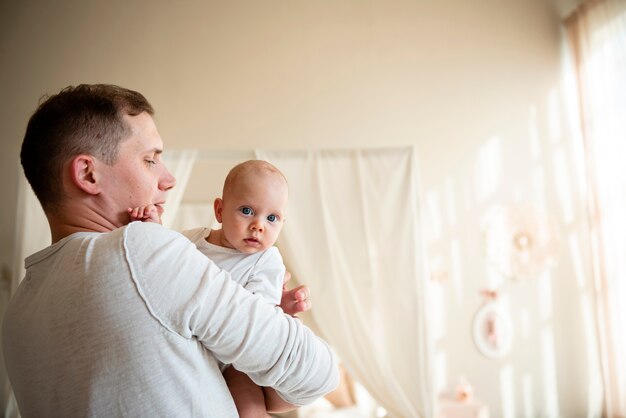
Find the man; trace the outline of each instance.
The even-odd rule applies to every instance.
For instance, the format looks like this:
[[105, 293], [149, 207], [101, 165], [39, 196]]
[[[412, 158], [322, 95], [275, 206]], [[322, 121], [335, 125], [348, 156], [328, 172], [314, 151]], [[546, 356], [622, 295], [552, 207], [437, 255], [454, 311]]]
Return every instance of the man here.
[[[221, 417], [238, 416], [217, 364], [218, 360], [248, 374], [258, 385], [273, 387], [287, 403], [303, 405], [334, 389], [338, 382], [338, 370], [328, 346], [297, 321], [240, 287], [203, 255], [183, 236], [153, 223], [130, 222], [127, 209], [151, 203], [162, 213], [168, 190], [175, 186], [175, 180], [161, 161], [162, 141], [152, 119], [153, 108], [140, 93], [109, 85], [84, 85], [67, 88], [44, 101], [29, 121], [21, 152], [23, 169], [49, 220], [53, 245], [26, 259], [26, 275], [6, 311], [3, 327], [4, 360], [22, 416], [202, 416]], [[306, 309], [305, 289], [283, 296], [289, 311]]]

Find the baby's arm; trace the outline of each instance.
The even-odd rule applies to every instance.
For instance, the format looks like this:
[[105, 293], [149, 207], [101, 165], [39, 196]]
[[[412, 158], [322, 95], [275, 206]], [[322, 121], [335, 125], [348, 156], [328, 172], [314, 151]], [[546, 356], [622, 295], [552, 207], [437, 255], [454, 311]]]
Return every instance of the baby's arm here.
[[[286, 412], [294, 409], [297, 407], [285, 401], [277, 394], [275, 390], [269, 387], [258, 387], [246, 374], [238, 371], [231, 366], [224, 373], [224, 377], [236, 405], [238, 412], [241, 417], [255, 416], [267, 416], [267, 412], [274, 413]], [[309, 291], [307, 287], [303, 285], [290, 290], [286, 290], [286, 284], [291, 278], [291, 274], [285, 270], [281, 292], [282, 296], [280, 305], [284, 312], [295, 317], [299, 313], [309, 310], [311, 306], [309, 299]]]
[[[231, 366], [224, 372], [224, 376], [241, 417], [267, 416], [267, 412], [286, 412], [297, 407], [285, 401], [271, 388], [258, 386], [245, 374], [236, 370]], [[286, 272], [280, 252], [273, 246], [265, 252], [258, 260], [252, 276], [244, 286], [250, 292], [262, 296], [269, 304], [278, 305], [283, 294], [283, 284], [290, 279], [290, 274]]]
[[153, 204], [149, 204], [149, 205], [132, 208], [127, 208], [131, 221], [137, 221], [158, 223], [161, 224], [161, 220], [158, 213], [156, 206]]
[[[285, 271], [282, 288], [282, 294], [280, 306], [286, 314], [296, 317], [298, 313], [308, 311], [311, 307], [311, 303], [309, 299], [309, 290], [307, 286], [301, 285], [293, 289], [287, 290], [286, 285], [291, 278], [291, 274], [287, 271]], [[278, 395], [274, 389], [267, 387], [263, 387], [266, 411], [274, 413], [286, 412], [297, 407], [285, 401]]]
[[283, 285], [290, 276], [286, 271], [282, 257], [276, 247], [270, 247], [259, 257], [250, 276], [246, 281], [243, 287], [252, 293], [262, 296], [270, 305], [278, 306], [281, 302], [283, 290]]

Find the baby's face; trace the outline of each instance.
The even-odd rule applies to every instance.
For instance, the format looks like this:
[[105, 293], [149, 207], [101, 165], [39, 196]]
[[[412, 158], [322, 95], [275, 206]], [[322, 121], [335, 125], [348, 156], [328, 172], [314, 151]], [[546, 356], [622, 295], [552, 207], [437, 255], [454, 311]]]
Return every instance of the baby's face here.
[[216, 209], [218, 221], [222, 222], [222, 244], [227, 247], [236, 249], [244, 253], [250, 254], [262, 251], [274, 245], [283, 226], [288, 197], [288, 190], [286, 182], [280, 174], [269, 173], [252, 177], [248, 176], [234, 184], [225, 194], [221, 203]]

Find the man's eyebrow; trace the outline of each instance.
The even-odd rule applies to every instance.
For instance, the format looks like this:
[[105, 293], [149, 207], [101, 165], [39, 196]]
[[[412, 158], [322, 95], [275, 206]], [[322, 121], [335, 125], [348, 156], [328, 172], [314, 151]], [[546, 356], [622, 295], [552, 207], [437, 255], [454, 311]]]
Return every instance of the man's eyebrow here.
[[159, 148], [153, 148], [146, 151], [148, 153], [161, 154], [163, 153], [163, 149]]

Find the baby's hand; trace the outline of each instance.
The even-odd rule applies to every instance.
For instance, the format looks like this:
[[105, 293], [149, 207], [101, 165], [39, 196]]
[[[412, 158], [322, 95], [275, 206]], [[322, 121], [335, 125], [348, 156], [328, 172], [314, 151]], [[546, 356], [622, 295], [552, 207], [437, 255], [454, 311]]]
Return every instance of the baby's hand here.
[[152, 222], [161, 224], [161, 220], [155, 205], [150, 203], [149, 205], [132, 208], [128, 208], [127, 210], [132, 221]]

